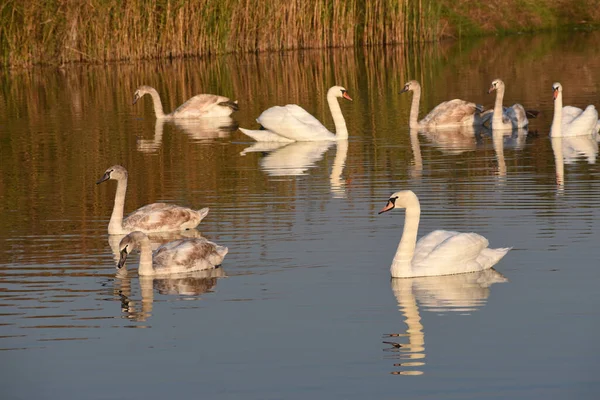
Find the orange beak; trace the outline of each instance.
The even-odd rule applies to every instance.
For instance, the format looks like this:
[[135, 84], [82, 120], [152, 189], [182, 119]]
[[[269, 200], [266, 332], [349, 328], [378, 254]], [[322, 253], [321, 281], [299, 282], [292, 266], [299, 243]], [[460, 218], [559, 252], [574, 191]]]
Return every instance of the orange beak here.
[[381, 214], [394, 208], [395, 206], [393, 201], [389, 199], [386, 205], [386, 206], [381, 209], [378, 214]]
[[352, 101], [352, 98], [347, 94], [348, 93], [344, 91], [343, 94], [343, 98], [347, 99], [348, 100]]
[[559, 88], [555, 88], [553, 91], [553, 98], [555, 101], [557, 97], [559, 92], [558, 89]]

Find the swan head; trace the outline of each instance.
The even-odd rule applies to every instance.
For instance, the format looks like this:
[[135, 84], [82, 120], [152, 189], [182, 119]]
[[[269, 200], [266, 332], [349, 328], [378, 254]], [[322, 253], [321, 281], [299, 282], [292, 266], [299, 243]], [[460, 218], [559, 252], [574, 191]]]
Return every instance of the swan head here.
[[501, 88], [504, 88], [504, 82], [500, 79], [497, 79], [493, 80], [490, 87], [488, 91], [488, 94], [492, 93], [495, 90], [497, 90]]
[[415, 206], [420, 208], [418, 199], [414, 192], [410, 190], [404, 190], [393, 193], [388, 200], [386, 205], [380, 210], [378, 214], [382, 214], [395, 208], [407, 208], [408, 206], [415, 207]]
[[415, 80], [411, 80], [407, 82], [406, 82], [403, 88], [399, 93], [403, 93], [409, 91], [413, 91], [420, 87], [420, 83]]
[[552, 84], [553, 90], [553, 97], [555, 101], [558, 96], [560, 92], [561, 94], [562, 92], [562, 85], [558, 82], [556, 82]]
[[340, 86], [332, 86], [328, 91], [328, 98], [331, 94], [335, 97], [339, 97], [352, 101], [352, 98], [348, 95], [347, 91], [344, 87]]
[[141, 86], [135, 91], [134, 95], [133, 104], [134, 104], [144, 95], [151, 92], [154, 89], [149, 86]]
[[140, 242], [144, 240], [148, 240], [147, 236], [143, 233], [139, 231], [134, 231], [127, 235], [120, 241], [119, 246], [119, 260], [116, 267], [117, 269], [121, 269], [125, 265], [128, 255], [132, 252], [138, 248]]
[[127, 179], [128, 175], [127, 170], [123, 167], [119, 165], [114, 165], [106, 170], [104, 174], [95, 184], [99, 184], [110, 179], [119, 180]]

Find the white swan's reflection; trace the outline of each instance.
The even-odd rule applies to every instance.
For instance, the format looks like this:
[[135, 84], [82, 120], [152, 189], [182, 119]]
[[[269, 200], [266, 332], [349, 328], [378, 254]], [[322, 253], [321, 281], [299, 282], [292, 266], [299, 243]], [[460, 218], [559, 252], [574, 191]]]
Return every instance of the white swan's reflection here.
[[219, 278], [227, 276], [222, 268], [215, 268], [217, 269], [197, 271], [183, 274], [179, 274], [166, 277], [140, 276], [139, 279], [141, 300], [135, 300], [132, 295], [131, 284], [131, 274], [124, 270], [121, 270], [116, 274], [115, 285], [121, 300], [121, 309], [127, 318], [136, 321], [146, 321], [152, 314], [154, 299], [154, 290], [163, 295], [173, 295], [184, 296], [187, 298], [197, 298], [204, 293], [211, 292], [216, 285]]
[[598, 152], [598, 134], [587, 135], [567, 137], [551, 137], [551, 142], [554, 155], [556, 172], [556, 183], [562, 191], [564, 184], [564, 165], [574, 164], [579, 159], [583, 158], [590, 164], [595, 164]]
[[435, 277], [413, 278], [392, 278], [391, 287], [400, 309], [405, 318], [405, 322], [408, 327], [405, 334], [389, 334], [385, 337], [406, 337], [408, 342], [401, 343], [384, 341], [393, 347], [385, 350], [394, 352], [394, 357], [402, 361], [393, 365], [403, 368], [399, 371], [395, 371], [391, 374], [408, 375], [420, 375], [424, 372], [418, 367], [425, 365], [425, 356], [425, 340], [424, 331], [419, 310], [419, 305], [429, 311], [440, 312], [453, 312], [470, 313], [485, 305], [490, 292], [490, 286], [495, 283], [499, 283], [508, 281], [501, 274], [492, 269], [471, 273]]
[[137, 146], [138, 151], [149, 153], [157, 151], [162, 145], [162, 138], [165, 123], [171, 124], [188, 135], [193, 141], [203, 141], [229, 137], [230, 133], [236, 130], [238, 126], [236, 121], [227, 115], [226, 117], [215, 117], [199, 119], [172, 119], [168, 120], [160, 119], [156, 119], [155, 130], [155, 134], [153, 139], [138, 139]]
[[512, 148], [516, 150], [521, 150], [525, 147], [528, 131], [524, 128], [520, 128], [508, 131], [510, 134], [503, 130], [494, 130], [491, 132], [497, 163], [497, 168], [496, 175], [501, 178], [500, 182], [503, 182], [507, 174], [507, 169], [504, 154], [504, 148]]
[[260, 166], [269, 176], [295, 176], [305, 174], [307, 170], [315, 166], [316, 163], [322, 159], [324, 154], [336, 142], [330, 141], [319, 141], [317, 142], [294, 142], [271, 152], [261, 160]]

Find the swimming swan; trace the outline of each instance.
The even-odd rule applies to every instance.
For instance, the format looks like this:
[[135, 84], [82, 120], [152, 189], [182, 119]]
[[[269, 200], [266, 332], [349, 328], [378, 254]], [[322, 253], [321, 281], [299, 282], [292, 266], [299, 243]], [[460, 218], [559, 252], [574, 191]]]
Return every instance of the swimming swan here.
[[228, 247], [220, 246], [203, 238], [186, 238], [167, 243], [161, 246], [153, 253], [151, 247], [151, 243], [147, 235], [139, 231], [135, 231], [124, 237], [119, 244], [119, 251], [120, 257], [116, 268], [120, 269], [125, 265], [128, 254], [137, 249], [140, 251], [140, 258], [138, 275], [145, 276], [184, 273], [212, 269], [220, 266], [228, 251]]
[[336, 98], [344, 98], [351, 101], [351, 97], [347, 93], [346, 89], [340, 86], [332, 86], [327, 93], [327, 99], [334, 122], [336, 130], [335, 134], [331, 132], [319, 121], [300, 106], [293, 104], [289, 104], [285, 106], [275, 106], [266, 110], [257, 118], [257, 122], [266, 129], [256, 130], [252, 130], [240, 128], [243, 133], [258, 141], [292, 142], [293, 141], [329, 141], [344, 140], [348, 138], [348, 133], [344, 117], [343, 117], [340, 106]]
[[133, 105], [146, 94], [150, 94], [152, 98], [157, 119], [190, 118], [218, 117], [227, 116], [233, 112], [238, 110], [238, 106], [237, 101], [233, 101], [226, 97], [217, 95], [207, 94], [200, 94], [191, 98], [170, 114], [164, 114], [162, 103], [158, 93], [155, 89], [149, 86], [140, 86], [134, 93]]
[[481, 121], [478, 114], [483, 111], [483, 107], [474, 103], [458, 99], [449, 100], [442, 103], [437, 106], [420, 121], [418, 121], [419, 107], [421, 92], [421, 85], [415, 80], [411, 80], [406, 83], [400, 94], [409, 91], [413, 91], [413, 96], [409, 120], [410, 128], [445, 127], [471, 126], [480, 125]]
[[397, 207], [406, 209], [406, 215], [403, 233], [391, 267], [391, 274], [393, 278], [406, 278], [426, 276], [438, 276], [480, 271], [490, 268], [498, 262], [511, 248], [505, 248], [491, 249], [487, 247], [489, 243], [487, 239], [475, 233], [461, 233], [452, 231], [436, 230], [416, 241], [420, 216], [420, 205], [417, 197], [411, 190], [404, 190], [392, 194], [384, 208], [378, 214], [388, 211]]
[[593, 105], [588, 105], [585, 110], [576, 107], [568, 106], [563, 107], [562, 90], [562, 85], [556, 81], [553, 85], [554, 109], [554, 113], [550, 136], [553, 137], [565, 137], [587, 135], [593, 135], [597, 133], [600, 128], [600, 122], [598, 119], [598, 113]]
[[[510, 107], [503, 107], [503, 99], [505, 91], [505, 85], [503, 81], [499, 79], [495, 79], [492, 83], [488, 91], [488, 94], [496, 90], [496, 98], [494, 107], [491, 113], [491, 120], [489, 111], [483, 114], [484, 122], [490, 121], [492, 129], [501, 130], [511, 130], [517, 128], [522, 128], [527, 127], [528, 123], [528, 113], [521, 104], [516, 103]], [[529, 115], [533, 117], [537, 115], [537, 111], [530, 111]]]
[[209, 208], [205, 208], [196, 211], [192, 209], [171, 204], [161, 203], [153, 203], [140, 208], [130, 214], [124, 219], [123, 217], [125, 198], [127, 187], [128, 172], [125, 168], [119, 165], [114, 165], [106, 170], [101, 179], [96, 182], [99, 184], [110, 179], [117, 180], [117, 187], [114, 206], [108, 227], [108, 232], [110, 235], [119, 234], [127, 234], [133, 231], [152, 232], [160, 232], [182, 230], [195, 228], [209, 212]]

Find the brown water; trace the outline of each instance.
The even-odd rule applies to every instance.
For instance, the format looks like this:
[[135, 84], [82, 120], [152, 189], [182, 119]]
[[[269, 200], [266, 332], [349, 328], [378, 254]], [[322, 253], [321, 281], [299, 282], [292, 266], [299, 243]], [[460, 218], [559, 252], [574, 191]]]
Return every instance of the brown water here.
[[[9, 72], [0, 77], [0, 352], [0, 391], [5, 399], [56, 398], [154, 398], [203, 394], [208, 398], [394, 398], [445, 399], [482, 398], [598, 398], [600, 353], [595, 334], [600, 329], [597, 292], [600, 189], [596, 144], [567, 141], [554, 143], [547, 137], [552, 116], [552, 82], [562, 82], [565, 106], [600, 105], [600, 57], [596, 52], [600, 35], [595, 32], [511, 37], [413, 48], [396, 47], [279, 53], [160, 63], [120, 64]], [[230, 248], [221, 270], [174, 279], [138, 278], [133, 257], [127, 275], [115, 275], [114, 239], [106, 234], [116, 186], [113, 181], [95, 186], [106, 167], [121, 163], [130, 173], [126, 212], [158, 200], [212, 210], [199, 227], [200, 234]], [[389, 267], [401, 233], [402, 211], [376, 216], [390, 192], [412, 188], [422, 201], [420, 235], [435, 229], [473, 230], [487, 237], [493, 247], [514, 247], [493, 273], [389, 282]], [[398, 94], [407, 79], [418, 79], [423, 87], [421, 115], [448, 98], [463, 98], [492, 107], [494, 96], [485, 93], [496, 76], [506, 81], [505, 105], [517, 102], [541, 112], [526, 131], [495, 139], [487, 132], [468, 140], [456, 135], [410, 135], [407, 125], [411, 94]], [[235, 127], [254, 127], [261, 111], [275, 104], [298, 103], [332, 128], [324, 95], [331, 84], [345, 85], [354, 101], [341, 104], [351, 135], [348, 143], [297, 143], [275, 149], [258, 147]], [[240, 109], [228, 123], [156, 123], [149, 98], [132, 105], [134, 89], [142, 83], [156, 87], [168, 112], [198, 92], [221, 94], [239, 100]]]

